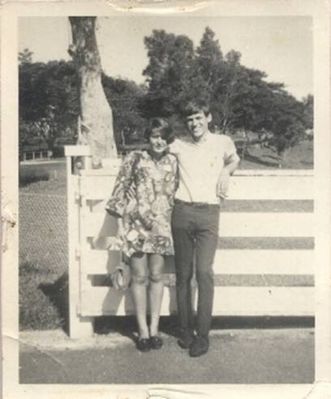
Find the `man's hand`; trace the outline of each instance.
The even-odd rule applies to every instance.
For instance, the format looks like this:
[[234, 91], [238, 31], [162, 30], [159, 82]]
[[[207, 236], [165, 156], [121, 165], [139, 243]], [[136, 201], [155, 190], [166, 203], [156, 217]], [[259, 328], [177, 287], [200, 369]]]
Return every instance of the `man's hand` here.
[[229, 186], [230, 178], [230, 174], [228, 170], [224, 168], [221, 173], [218, 179], [217, 184], [216, 191], [216, 195], [222, 199], [225, 199], [227, 196], [227, 194]]

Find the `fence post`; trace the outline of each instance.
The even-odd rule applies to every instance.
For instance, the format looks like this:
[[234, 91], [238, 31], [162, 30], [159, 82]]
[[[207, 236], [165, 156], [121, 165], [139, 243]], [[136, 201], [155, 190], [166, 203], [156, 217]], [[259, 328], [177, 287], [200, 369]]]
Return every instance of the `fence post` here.
[[74, 154], [70, 150], [71, 146], [65, 147], [67, 179], [67, 201], [68, 225], [69, 277], [69, 336], [72, 338], [81, 338], [93, 335], [93, 318], [80, 316], [78, 312], [80, 301], [80, 248], [79, 225], [79, 215], [80, 211], [79, 196], [79, 188], [80, 176], [72, 173], [73, 167], [72, 163]]

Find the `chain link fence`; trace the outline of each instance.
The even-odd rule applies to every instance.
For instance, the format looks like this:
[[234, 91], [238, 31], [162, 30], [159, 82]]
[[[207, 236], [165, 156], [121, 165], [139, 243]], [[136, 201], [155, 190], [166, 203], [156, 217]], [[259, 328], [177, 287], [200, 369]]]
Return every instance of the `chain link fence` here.
[[19, 197], [19, 248], [20, 264], [28, 262], [34, 265], [34, 267], [53, 272], [67, 272], [68, 264], [67, 221], [67, 200], [65, 195], [21, 193]]

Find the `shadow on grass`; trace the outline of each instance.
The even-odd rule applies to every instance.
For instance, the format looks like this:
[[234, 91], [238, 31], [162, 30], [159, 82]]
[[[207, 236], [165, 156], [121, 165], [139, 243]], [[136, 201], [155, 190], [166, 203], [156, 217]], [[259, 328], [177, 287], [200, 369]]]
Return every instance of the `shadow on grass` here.
[[212, 323], [212, 329], [221, 329], [225, 330], [230, 329], [267, 329], [308, 328], [314, 328], [314, 318], [309, 316], [220, 316], [218, 317], [214, 317]]
[[[115, 332], [127, 337], [136, 342], [138, 334], [137, 329], [137, 324], [136, 319], [134, 315], [128, 316], [104, 316], [96, 317], [94, 323], [94, 330], [96, 334], [107, 334]], [[177, 322], [177, 318], [173, 316], [160, 316], [159, 331], [171, 336], [178, 337]]]
[[[280, 317], [272, 316], [214, 316], [212, 320], [211, 330], [248, 329], [275, 329], [298, 328], [314, 328], [314, 317], [298, 317], [278, 316]], [[178, 324], [176, 316], [165, 316], [160, 318], [160, 331], [172, 336], [177, 337], [178, 335]]]
[[[211, 328], [211, 330], [248, 329], [262, 329], [313, 328], [314, 326], [314, 317], [289, 317], [281, 316], [277, 317], [265, 316], [218, 316], [213, 318]], [[135, 336], [133, 332], [137, 330], [135, 316], [104, 316], [95, 318], [95, 333], [100, 334], [108, 334], [114, 332], [116, 332], [130, 338], [135, 341]], [[161, 316], [160, 319], [159, 328], [160, 332], [177, 338], [179, 333], [177, 316], [173, 315], [171, 316]]]
[[94, 331], [96, 334], [105, 335], [115, 332], [120, 334], [130, 339], [135, 342], [136, 342], [138, 334], [137, 331], [137, 325], [135, 316], [129, 315], [131, 316], [103, 316], [95, 317], [94, 322]]
[[33, 183], [35, 183], [41, 181], [48, 181], [49, 179], [49, 173], [45, 171], [41, 170], [42, 171], [33, 171], [33, 172], [29, 174], [25, 173], [20, 173], [19, 178], [19, 187], [25, 187]]
[[248, 161], [266, 166], [271, 167], [278, 167], [278, 160], [273, 162], [274, 161], [268, 161], [259, 157], [253, 155], [248, 152], [246, 152], [244, 158], [247, 162]]
[[313, 167], [313, 162], [310, 160], [302, 160], [301, 159], [300, 164], [305, 165], [309, 165], [307, 166]]
[[68, 273], [64, 272], [54, 283], [40, 283], [38, 287], [49, 300], [52, 304], [57, 310], [62, 321], [61, 326], [66, 333], [69, 334], [69, 294]]
[[[107, 334], [116, 332], [136, 342], [138, 336], [138, 332], [136, 319], [134, 315], [128, 316], [104, 316], [96, 317], [94, 323], [94, 330], [96, 334]], [[177, 322], [177, 318], [173, 316], [160, 316], [159, 331], [165, 333], [168, 335], [176, 337], [178, 336]]]

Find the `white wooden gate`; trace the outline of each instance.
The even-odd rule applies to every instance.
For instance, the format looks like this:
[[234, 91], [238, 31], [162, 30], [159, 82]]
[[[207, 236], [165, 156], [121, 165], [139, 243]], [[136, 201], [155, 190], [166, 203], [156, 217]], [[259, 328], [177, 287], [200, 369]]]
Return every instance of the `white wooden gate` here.
[[[232, 177], [230, 190], [231, 208], [221, 211], [220, 224], [220, 243], [214, 263], [215, 285], [214, 315], [269, 316], [312, 316], [314, 312], [314, 299], [313, 278], [314, 268], [313, 249], [314, 245], [313, 222], [313, 171], [281, 170], [260, 170], [244, 171], [240, 170]], [[120, 160], [112, 160], [103, 169], [90, 169], [89, 147], [69, 145], [66, 149], [67, 166], [69, 246], [70, 337], [79, 337], [93, 334], [93, 317], [103, 315], [123, 315], [133, 313], [130, 291], [124, 295], [112, 288], [102, 284], [102, 277], [113, 270], [119, 260], [119, 253], [105, 250], [107, 243], [116, 233], [116, 220], [105, 212], [105, 204], [111, 193]], [[161, 314], [168, 315], [176, 312], [173, 259], [169, 258], [166, 267], [166, 285]], [[72, 173], [73, 158], [81, 156], [86, 167], [77, 174]], [[236, 206], [240, 201], [240, 210], [236, 211]]]

